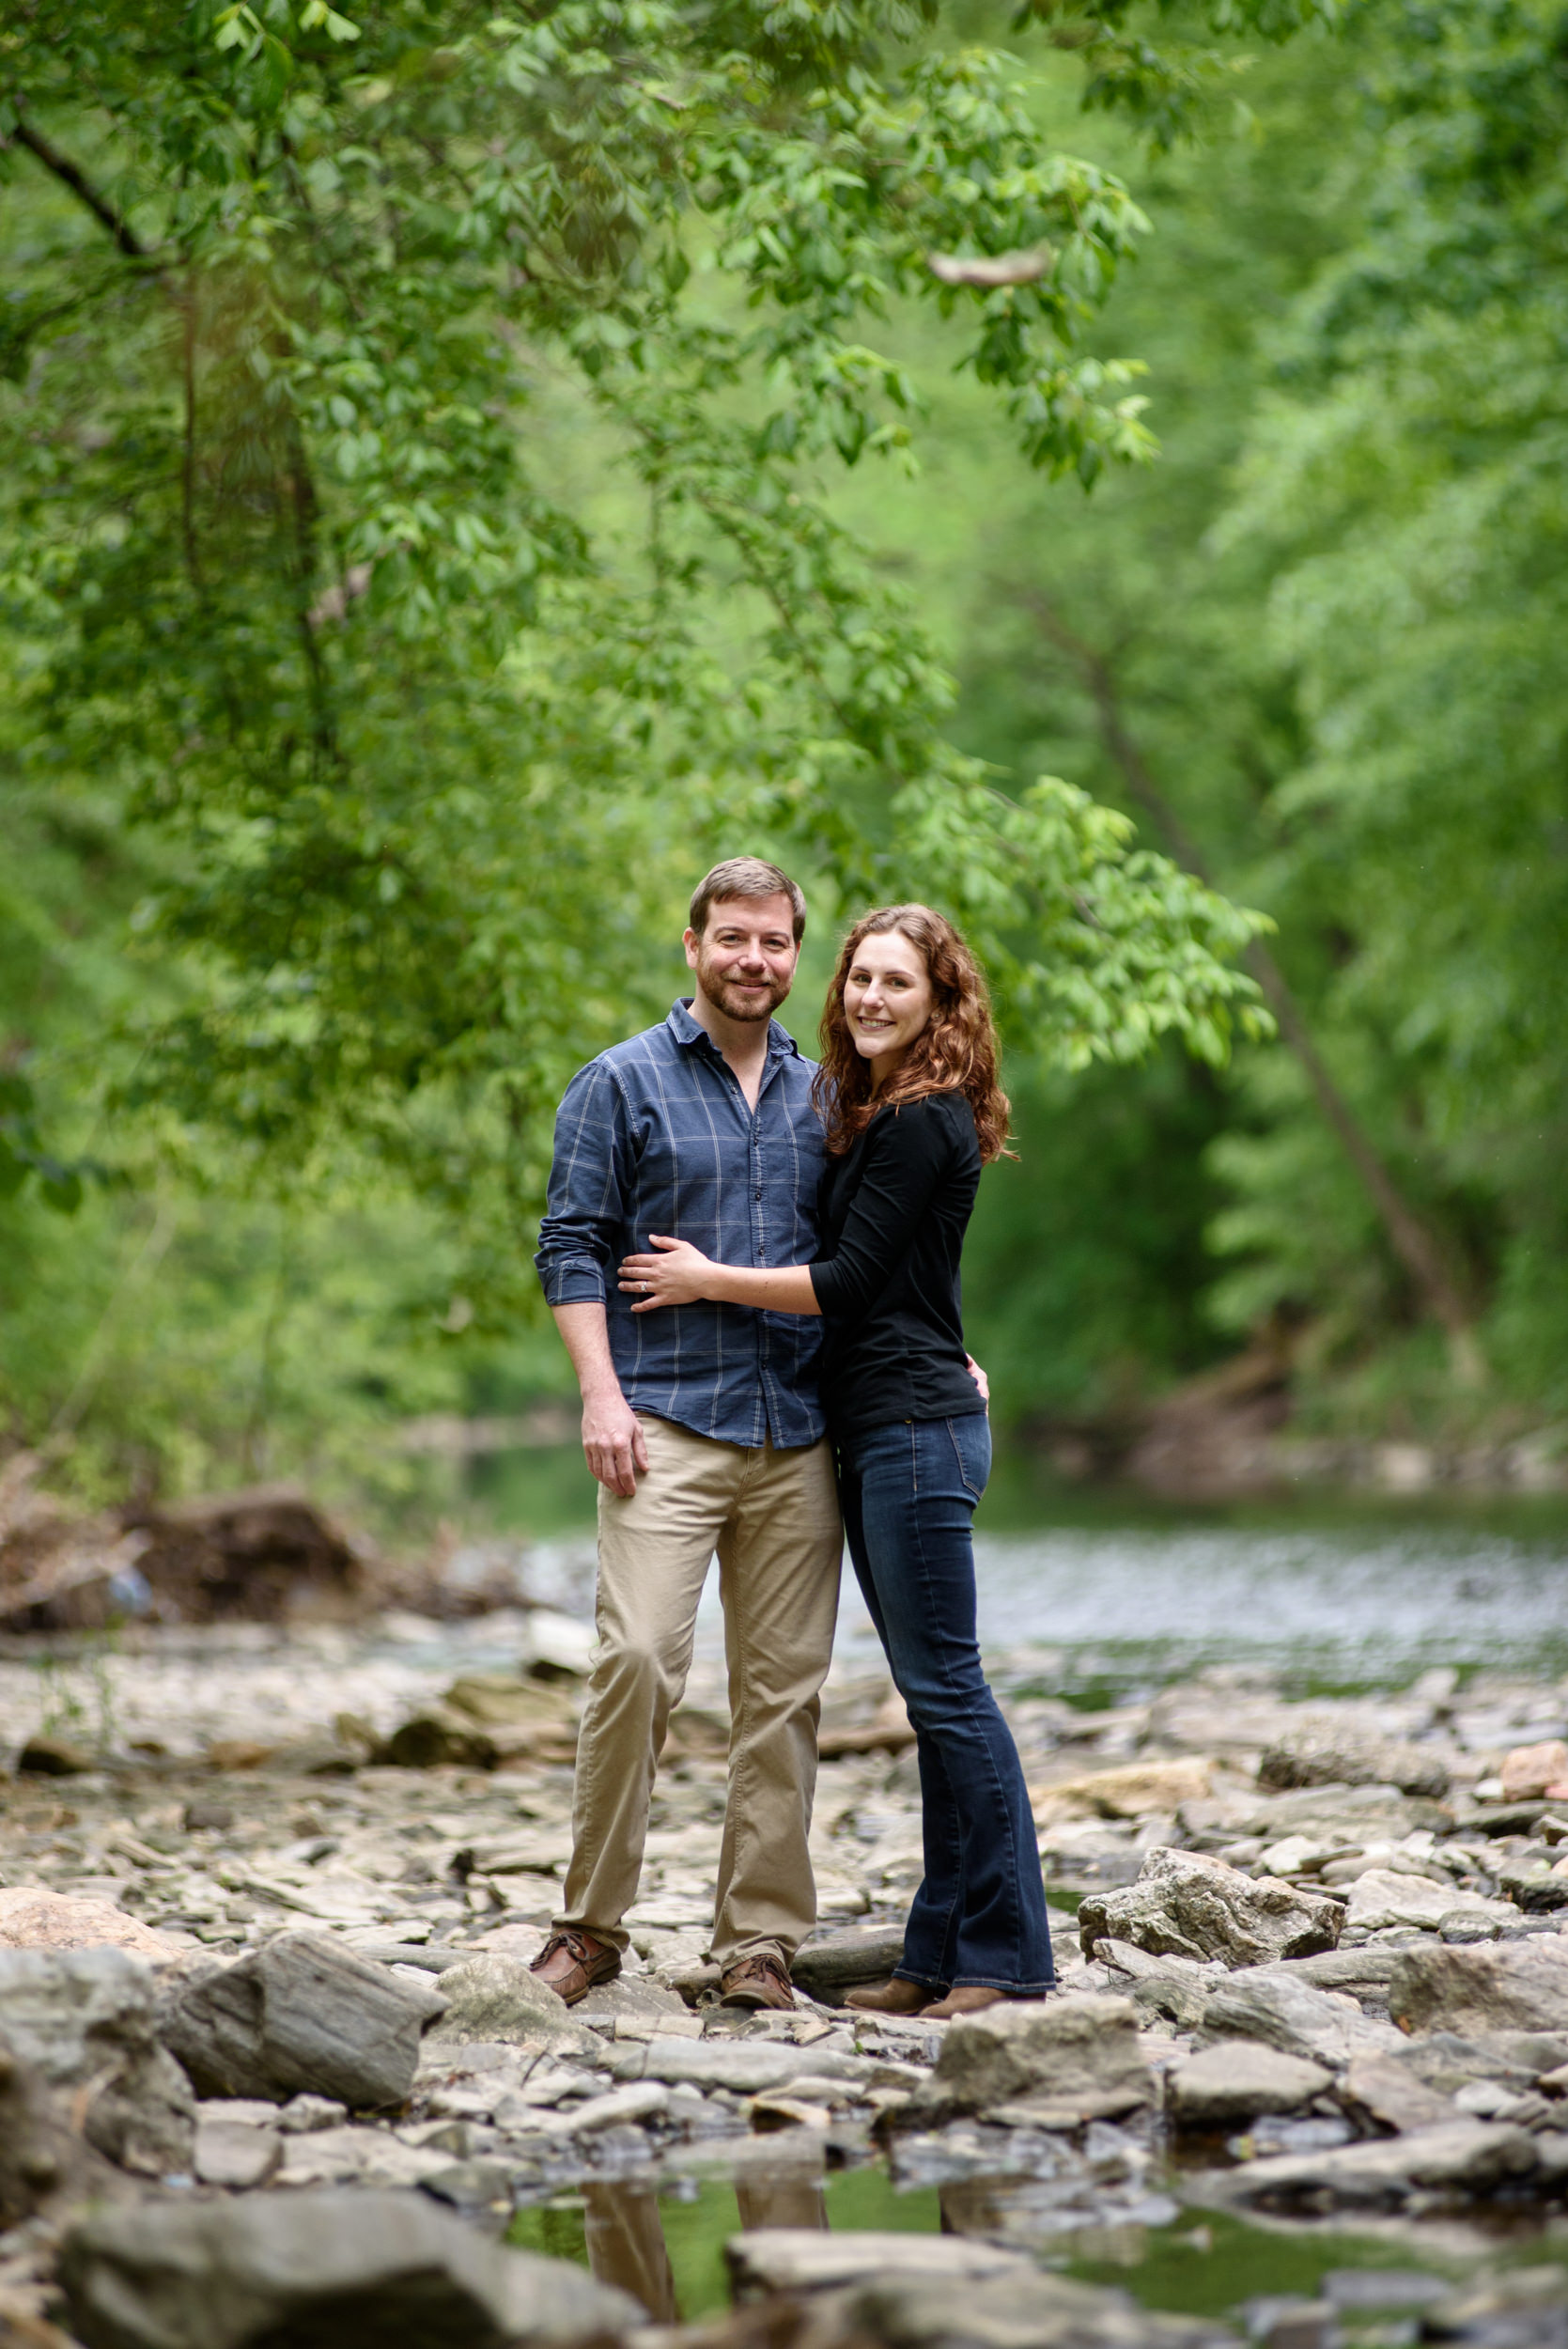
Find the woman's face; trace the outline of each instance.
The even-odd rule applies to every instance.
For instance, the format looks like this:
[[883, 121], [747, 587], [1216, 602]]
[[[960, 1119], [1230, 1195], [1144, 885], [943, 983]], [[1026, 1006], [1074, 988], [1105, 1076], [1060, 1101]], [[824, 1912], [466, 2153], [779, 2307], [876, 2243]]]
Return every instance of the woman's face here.
[[855, 954], [844, 984], [843, 1000], [849, 1034], [857, 1051], [870, 1063], [874, 1083], [890, 1076], [929, 1022], [935, 1003], [935, 991], [922, 954], [912, 941], [898, 931], [863, 938]]

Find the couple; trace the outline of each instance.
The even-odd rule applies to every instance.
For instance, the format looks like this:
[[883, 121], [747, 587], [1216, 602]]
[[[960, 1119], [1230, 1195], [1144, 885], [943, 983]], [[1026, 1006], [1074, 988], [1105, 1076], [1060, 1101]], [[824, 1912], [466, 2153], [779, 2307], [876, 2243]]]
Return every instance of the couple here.
[[638, 1882], [657, 1760], [690, 1667], [699, 1596], [718, 1550], [733, 1722], [713, 1944], [726, 2004], [791, 2007], [790, 1960], [816, 1916], [808, 1844], [820, 1689], [831, 1657], [844, 1539], [918, 1738], [925, 1864], [893, 1980], [849, 1995], [850, 2005], [939, 2018], [1051, 1987], [1053, 1970], [1037, 1845], [1019, 1761], [979, 1662], [970, 1521], [991, 1464], [988, 1416], [960, 1330], [958, 1259], [982, 1166], [1002, 1150], [1007, 1121], [984, 979], [952, 925], [921, 905], [882, 909], [853, 926], [828, 993], [815, 1071], [770, 1015], [791, 990], [806, 918], [802, 892], [777, 865], [741, 857], [715, 866], [694, 892], [684, 943], [695, 988], [663, 1023], [607, 1050], [574, 1078], [562, 1102], [536, 1266], [582, 1389], [583, 1451], [600, 1486], [597, 1648], [579, 1743], [571, 1856], [561, 1915], [534, 1968], [571, 2004], [619, 1971]]

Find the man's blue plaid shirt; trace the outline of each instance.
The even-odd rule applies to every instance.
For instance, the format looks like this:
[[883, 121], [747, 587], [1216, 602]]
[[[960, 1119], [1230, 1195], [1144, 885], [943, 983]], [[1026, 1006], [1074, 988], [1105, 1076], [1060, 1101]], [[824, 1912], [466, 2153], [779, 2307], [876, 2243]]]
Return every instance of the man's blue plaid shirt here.
[[635, 1315], [616, 1285], [618, 1262], [629, 1252], [646, 1252], [652, 1232], [679, 1237], [723, 1264], [778, 1267], [808, 1263], [818, 1253], [817, 1195], [826, 1158], [821, 1129], [809, 1099], [813, 1068], [780, 1024], [770, 1021], [766, 1066], [754, 1112], [716, 1045], [679, 1000], [665, 1022], [605, 1051], [572, 1079], [558, 1112], [547, 1209], [535, 1259], [549, 1303], [598, 1302], [606, 1305], [610, 1346], [624, 1392], [633, 1408], [737, 1445], [791, 1448], [814, 1443], [825, 1431], [815, 1378], [821, 1322], [705, 1300]]

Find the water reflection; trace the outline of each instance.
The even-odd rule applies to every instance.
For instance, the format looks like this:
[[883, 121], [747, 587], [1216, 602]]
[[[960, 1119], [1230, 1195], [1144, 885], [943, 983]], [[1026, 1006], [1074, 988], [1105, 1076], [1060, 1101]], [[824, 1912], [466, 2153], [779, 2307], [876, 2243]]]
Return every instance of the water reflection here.
[[[675, 2322], [682, 2314], [660, 2195], [650, 2187], [612, 2181], [585, 2183], [582, 2188], [586, 2260], [595, 2278], [632, 2294], [656, 2321]], [[826, 2232], [829, 2222], [820, 2161], [769, 2161], [767, 2167], [745, 2165], [732, 2180], [741, 2230], [807, 2229]]]

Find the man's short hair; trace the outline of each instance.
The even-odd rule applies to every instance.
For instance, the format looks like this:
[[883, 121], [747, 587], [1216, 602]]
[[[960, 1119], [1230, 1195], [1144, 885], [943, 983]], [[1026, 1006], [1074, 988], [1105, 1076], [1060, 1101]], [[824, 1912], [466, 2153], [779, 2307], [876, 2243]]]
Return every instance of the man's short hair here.
[[705, 934], [707, 915], [715, 902], [738, 899], [762, 899], [781, 894], [788, 897], [792, 908], [793, 936], [798, 946], [802, 937], [806, 919], [806, 901], [800, 885], [776, 865], [755, 857], [743, 856], [726, 860], [714, 866], [698, 884], [691, 897], [689, 915], [690, 927], [699, 939]]

